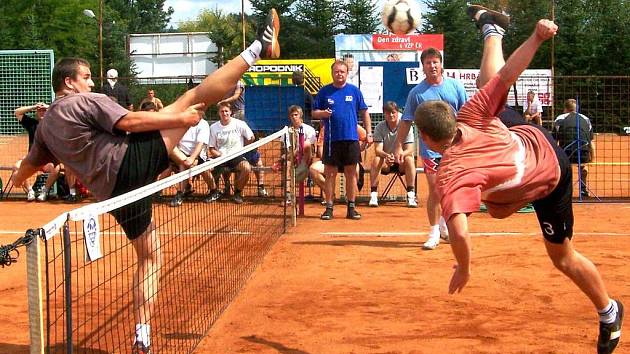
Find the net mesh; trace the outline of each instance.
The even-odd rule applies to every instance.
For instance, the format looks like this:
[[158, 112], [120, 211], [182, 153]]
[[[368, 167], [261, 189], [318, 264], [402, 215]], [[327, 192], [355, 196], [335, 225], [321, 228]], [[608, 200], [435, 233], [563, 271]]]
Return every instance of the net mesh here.
[[[45, 340], [49, 353], [68, 353], [70, 344], [75, 352], [104, 353], [130, 352], [135, 336], [137, 323], [149, 323], [151, 351], [161, 353], [190, 353], [235, 296], [278, 237], [285, 231], [288, 216], [286, 207], [287, 183], [286, 163], [278, 170], [269, 168], [282, 158], [287, 129], [251, 144], [238, 153], [202, 164], [118, 197], [84, 207], [60, 216], [44, 227], [47, 239], [42, 257], [45, 265]], [[201, 174], [213, 170], [220, 164], [256, 147], [263, 161], [254, 170], [265, 172], [266, 196], [259, 196], [258, 184], [253, 172], [243, 195], [244, 203], [236, 204], [227, 196], [212, 202], [204, 202], [209, 192]], [[119, 222], [110, 214], [144, 197], [153, 199], [152, 214], [155, 230], [151, 235], [141, 236], [134, 241], [129, 241]], [[178, 208], [171, 206], [178, 182], [191, 179], [192, 191]], [[87, 262], [89, 244], [98, 244], [103, 257]], [[101, 236], [94, 242], [94, 224], [91, 219], [97, 220]]]
[[[28, 137], [24, 130], [17, 120], [14, 114], [15, 109], [22, 106], [32, 105], [38, 102], [51, 103], [54, 96], [51, 87], [51, 74], [54, 61], [54, 54], [52, 50], [12, 50], [8, 51], [0, 51], [0, 181], [4, 182], [3, 187], [5, 186], [10, 177], [12, 168], [17, 160], [23, 158], [28, 149]], [[15, 188], [12, 192], [22, 193], [21, 188]]]

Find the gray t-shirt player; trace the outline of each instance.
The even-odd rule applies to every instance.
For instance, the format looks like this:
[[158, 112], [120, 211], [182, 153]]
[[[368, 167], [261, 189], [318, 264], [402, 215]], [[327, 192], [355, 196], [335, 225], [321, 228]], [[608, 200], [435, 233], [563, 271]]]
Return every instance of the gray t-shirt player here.
[[103, 94], [92, 93], [69, 94], [56, 100], [50, 106], [45, 117], [40, 124], [36, 132], [34, 144], [26, 158], [28, 162], [35, 166], [40, 166], [48, 162], [63, 163], [66, 169], [74, 173], [89, 189], [99, 201], [110, 197], [115, 185], [120, 166], [128, 146], [128, 139], [127, 134], [114, 128], [115, 123], [130, 112]]

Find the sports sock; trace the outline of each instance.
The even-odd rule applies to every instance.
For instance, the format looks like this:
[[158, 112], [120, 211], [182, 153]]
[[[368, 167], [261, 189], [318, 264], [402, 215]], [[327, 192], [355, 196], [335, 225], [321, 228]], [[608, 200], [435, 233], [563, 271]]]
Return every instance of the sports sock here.
[[371, 192], [376, 192], [378, 191], [378, 187], [376, 186], [372, 186], [370, 189]]
[[608, 304], [604, 309], [600, 310], [598, 310], [599, 317], [599, 321], [603, 323], [613, 323], [617, 315], [618, 309], [617, 303], [611, 299], [610, 299]]
[[333, 209], [333, 203], [326, 203], [326, 208], [329, 209]]
[[348, 201], [347, 205], [348, 209], [354, 209], [355, 207], [355, 201]]
[[135, 337], [136, 342], [141, 342], [146, 346], [150, 346], [150, 326], [146, 324], [136, 324], [136, 339]]
[[407, 186], [406, 190], [408, 191], [406, 192], [415, 192], [415, 190], [414, 186]]
[[492, 36], [497, 36], [502, 38], [505, 33], [505, 30], [501, 27], [495, 24], [484, 24], [482, 27], [482, 35], [484, 39], [484, 40]]
[[249, 66], [253, 66], [257, 61], [259, 58], [260, 60], [260, 54], [262, 50], [262, 44], [259, 40], [255, 40], [248, 48], [243, 51], [240, 55], [248, 64]]
[[429, 236], [431, 238], [439, 237], [440, 235], [439, 228], [439, 224], [437, 224], [432, 226], [431, 226], [428, 237]]
[[76, 195], [76, 187], [73, 187], [69, 188], [69, 193], [72, 195]]

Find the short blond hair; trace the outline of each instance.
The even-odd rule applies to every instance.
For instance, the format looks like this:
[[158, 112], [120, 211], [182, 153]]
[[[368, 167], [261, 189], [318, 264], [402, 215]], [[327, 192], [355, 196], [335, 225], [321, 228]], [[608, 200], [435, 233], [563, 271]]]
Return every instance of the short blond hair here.
[[451, 106], [447, 103], [443, 101], [427, 101], [418, 106], [415, 112], [415, 123], [418, 129], [435, 141], [440, 141], [454, 137], [457, 129], [456, 126], [456, 116]]
[[574, 99], [567, 99], [564, 104], [564, 109], [567, 111], [571, 112], [576, 111], [577, 105], [577, 101]]

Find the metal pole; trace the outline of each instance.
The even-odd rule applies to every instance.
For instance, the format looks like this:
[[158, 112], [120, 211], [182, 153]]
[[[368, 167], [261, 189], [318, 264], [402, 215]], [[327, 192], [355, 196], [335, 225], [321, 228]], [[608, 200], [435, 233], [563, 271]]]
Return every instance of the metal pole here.
[[[551, 70], [552, 88], [553, 88], [551, 100], [551, 116], [552, 122], [555, 118], [555, 67], [554, 69], [555, 63], [554, 59], [555, 55], [555, 36], [551, 38]], [[555, 4], [554, 0], [551, 0], [551, 17], [552, 21], [555, 21]]]
[[66, 354], [73, 354], [73, 339], [72, 333], [73, 325], [72, 316], [73, 318], [72, 307], [72, 290], [71, 275], [72, 277], [71, 243], [69, 227], [69, 221], [66, 221], [63, 226], [63, 249], [64, 271], [64, 286], [65, 307], [66, 341]]
[[242, 40], [243, 50], [247, 49], [246, 48], [245, 35], [245, 23], [244, 4], [244, 0], [241, 0], [241, 17], [242, 35]]
[[104, 78], [103, 73], [103, 0], [99, 0], [99, 17], [98, 21], [99, 29], [99, 35], [98, 39], [99, 49], [99, 68], [100, 70], [99, 75], [101, 92], [102, 91]]

